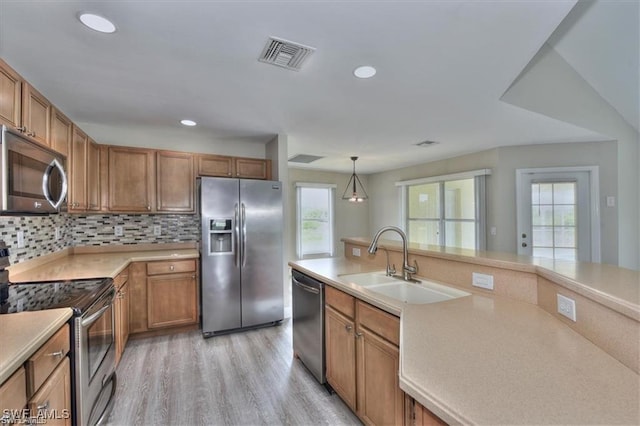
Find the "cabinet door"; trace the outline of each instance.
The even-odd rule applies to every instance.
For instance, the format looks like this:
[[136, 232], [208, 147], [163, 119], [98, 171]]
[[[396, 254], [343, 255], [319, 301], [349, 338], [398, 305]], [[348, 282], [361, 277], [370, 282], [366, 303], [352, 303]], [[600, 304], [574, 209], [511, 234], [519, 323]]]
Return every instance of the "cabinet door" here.
[[154, 204], [155, 162], [154, 151], [152, 150], [111, 146], [109, 150], [109, 210], [121, 212], [150, 212]]
[[148, 331], [147, 322], [148, 324], [147, 313], [147, 295], [146, 272], [146, 262], [134, 262], [129, 267], [129, 277], [128, 279], [129, 289], [128, 293], [129, 297], [129, 333], [136, 333]]
[[70, 162], [69, 160], [70, 146], [72, 138], [72, 122], [67, 117], [54, 107], [51, 109], [51, 120], [50, 143], [51, 148], [64, 155], [67, 156], [67, 163], [66, 167], [68, 168]]
[[327, 381], [353, 411], [356, 411], [356, 360], [354, 330], [354, 322], [348, 319], [327, 305], [325, 308], [325, 330], [326, 374]]
[[358, 344], [357, 349], [358, 381], [357, 391], [358, 397], [358, 415], [366, 424], [383, 425], [391, 424], [402, 425], [404, 416], [404, 393], [400, 390], [398, 377], [399, 367], [399, 348], [364, 328], [359, 328], [356, 335]]
[[240, 178], [255, 179], [271, 179], [271, 172], [270, 168], [271, 163], [270, 160], [266, 160], [249, 158], [235, 158], [235, 165], [236, 177]]
[[414, 422], [412, 424], [416, 426], [445, 426], [448, 424], [445, 422], [423, 406], [417, 402], [414, 402], [413, 411]]
[[[26, 377], [25, 370], [21, 365], [16, 372], [0, 386], [0, 410], [20, 410], [24, 409], [27, 403], [26, 388]], [[5, 418], [4, 416], [5, 412], [0, 412], [0, 423], [4, 423]]]
[[17, 128], [21, 126], [21, 106], [22, 100], [21, 96], [22, 86], [22, 80], [20, 76], [3, 61], [0, 58], [0, 124], [4, 124], [13, 128]]
[[[71, 426], [71, 391], [70, 368], [69, 358], [65, 357], [64, 359], [29, 402], [29, 407], [31, 416], [37, 416], [40, 418], [47, 418], [47, 425], [58, 425]], [[43, 417], [48, 415], [52, 417]]]
[[157, 203], [156, 209], [160, 212], [174, 212], [191, 213], [195, 212], [195, 179], [193, 154], [189, 153], [162, 151], [157, 152], [156, 163], [157, 171], [156, 175]]
[[69, 196], [68, 207], [69, 211], [86, 211], [87, 207], [87, 183], [86, 179], [87, 163], [87, 151], [88, 137], [82, 130], [73, 125], [73, 131], [71, 147], [71, 165], [69, 168]]
[[115, 316], [116, 320], [115, 335], [116, 366], [118, 364], [124, 351], [129, 335], [129, 297], [128, 293], [129, 289], [129, 285], [128, 281], [119, 288], [114, 302]]
[[198, 155], [198, 176], [225, 177], [233, 177], [234, 173], [234, 157], [212, 155]]
[[52, 105], [49, 101], [36, 90], [26, 82], [23, 82], [22, 95], [22, 122], [24, 127], [26, 127], [26, 134], [30, 136], [43, 145], [48, 145], [49, 141], [50, 118]]
[[101, 206], [100, 197], [100, 150], [98, 145], [89, 137], [87, 145], [87, 167], [86, 171], [87, 189], [87, 209], [91, 211], [99, 211]]
[[173, 274], [152, 276], [147, 278], [147, 296], [148, 326], [150, 329], [192, 324], [197, 323], [198, 319], [197, 302], [197, 286], [195, 273], [187, 273], [185, 274]]
[[100, 210], [104, 212], [109, 212], [109, 194], [108, 190], [109, 182], [108, 178], [109, 176], [108, 170], [109, 166], [108, 157], [109, 159], [109, 147], [105, 145], [98, 145], [99, 151], [99, 159], [100, 181], [99, 185], [100, 195]]

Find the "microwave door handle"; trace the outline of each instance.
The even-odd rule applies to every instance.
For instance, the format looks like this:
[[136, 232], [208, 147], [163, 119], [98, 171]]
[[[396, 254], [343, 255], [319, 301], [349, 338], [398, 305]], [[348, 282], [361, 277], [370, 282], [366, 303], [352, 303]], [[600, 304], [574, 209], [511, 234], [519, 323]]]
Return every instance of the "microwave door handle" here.
[[[68, 188], [66, 175], [62, 166], [58, 160], [54, 158], [52, 162], [48, 165], [43, 176], [42, 187], [43, 193], [45, 197], [51, 206], [58, 209], [63, 202], [67, 194], [67, 190]], [[61, 176], [62, 180], [62, 188], [60, 196], [57, 201], [52, 199], [49, 189], [49, 178], [54, 168], [58, 170]]]

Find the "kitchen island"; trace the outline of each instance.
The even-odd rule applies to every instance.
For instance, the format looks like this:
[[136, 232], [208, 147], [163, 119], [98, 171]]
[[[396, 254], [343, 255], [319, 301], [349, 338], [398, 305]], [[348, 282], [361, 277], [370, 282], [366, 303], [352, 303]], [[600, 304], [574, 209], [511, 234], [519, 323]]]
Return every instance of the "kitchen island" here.
[[[496, 282], [504, 287], [499, 295], [467, 285], [453, 285], [472, 295], [438, 303], [421, 305], [405, 304], [349, 281], [348, 274], [384, 270], [384, 255], [365, 259], [321, 259], [290, 262], [291, 267], [400, 318], [400, 351], [399, 384], [404, 392], [449, 424], [556, 424], [560, 423], [623, 424], [640, 424], [640, 377], [632, 362], [640, 344], [635, 314], [639, 304], [633, 302], [633, 281], [639, 276], [635, 271], [618, 271], [618, 281], [607, 284], [618, 289], [615, 295], [604, 293], [589, 285], [598, 279], [586, 271], [600, 269], [594, 266], [574, 267], [575, 276], [566, 276], [532, 263], [519, 263], [498, 255], [464, 259], [465, 255], [433, 253], [410, 249], [412, 256], [424, 256], [420, 268], [425, 272], [430, 261], [448, 256], [476, 267], [500, 267], [534, 276], [533, 286], [545, 287], [549, 277], [555, 278], [553, 285], [579, 287], [582, 294], [596, 293], [595, 298], [619, 308], [615, 311], [606, 306], [610, 316], [607, 320], [615, 322], [620, 311], [631, 314], [625, 317], [636, 327], [622, 326], [620, 331], [630, 348], [602, 348], [580, 333], [580, 328], [571, 326], [537, 303], [538, 289], [522, 287], [512, 275], [513, 286], [523, 291], [509, 293], [509, 283]], [[364, 253], [368, 240], [351, 238], [347, 243], [349, 255], [354, 244]], [[398, 251], [398, 244], [388, 243], [387, 249]], [[541, 298], [541, 305], [546, 303], [546, 296]], [[586, 284], [574, 279], [579, 276]], [[620, 299], [619, 294], [631, 295]], [[448, 286], [453, 283], [437, 281]], [[457, 273], [449, 268], [449, 275]]]

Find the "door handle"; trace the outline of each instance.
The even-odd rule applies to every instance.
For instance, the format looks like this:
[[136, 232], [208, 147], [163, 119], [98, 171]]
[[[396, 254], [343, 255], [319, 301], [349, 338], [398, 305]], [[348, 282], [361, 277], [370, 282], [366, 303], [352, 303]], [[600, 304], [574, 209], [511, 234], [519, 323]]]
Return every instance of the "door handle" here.
[[247, 239], [246, 234], [246, 219], [245, 206], [243, 202], [241, 205], [241, 211], [242, 233], [242, 248], [241, 252], [242, 260], [242, 267], [245, 267], [246, 263], [246, 243]]
[[[57, 158], [54, 158], [51, 162], [47, 167], [44, 173], [42, 183], [42, 187], [43, 193], [45, 197], [51, 206], [56, 209], [60, 207], [64, 200], [67, 194], [67, 178], [63, 168]], [[49, 178], [54, 168], [58, 170], [61, 176], [62, 180], [62, 185], [61, 192], [60, 196], [58, 200], [53, 200], [49, 191]]]
[[234, 229], [235, 236], [234, 234], [235, 243], [234, 250], [235, 248], [234, 259], [234, 266], [239, 267], [239, 262], [240, 250], [241, 248], [239, 242], [239, 233], [240, 227], [239, 221], [238, 202], [234, 206], [234, 220], [235, 224]]
[[521, 244], [523, 248], [526, 248], [527, 247], [527, 243], [524, 242]]
[[292, 279], [295, 285], [308, 292], [315, 294], [319, 294], [320, 292], [320, 290], [318, 289], [302, 283], [297, 280], [294, 278]]

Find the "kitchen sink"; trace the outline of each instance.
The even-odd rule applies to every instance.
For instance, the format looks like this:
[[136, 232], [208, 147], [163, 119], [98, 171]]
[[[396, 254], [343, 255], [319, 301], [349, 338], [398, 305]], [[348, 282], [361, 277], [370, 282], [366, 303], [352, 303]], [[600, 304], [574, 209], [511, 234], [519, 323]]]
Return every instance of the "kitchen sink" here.
[[364, 287], [368, 290], [378, 293], [405, 303], [414, 304], [424, 304], [440, 302], [470, 295], [470, 293], [446, 286], [428, 281], [423, 281], [419, 283], [406, 282], [399, 278], [387, 276], [384, 271], [367, 273], [349, 274], [341, 276], [342, 280]]
[[374, 272], [362, 273], [351, 274], [347, 274], [340, 276], [343, 280], [364, 287], [368, 287], [374, 285], [403, 282], [401, 278], [395, 277], [387, 276], [385, 271], [378, 271]]

